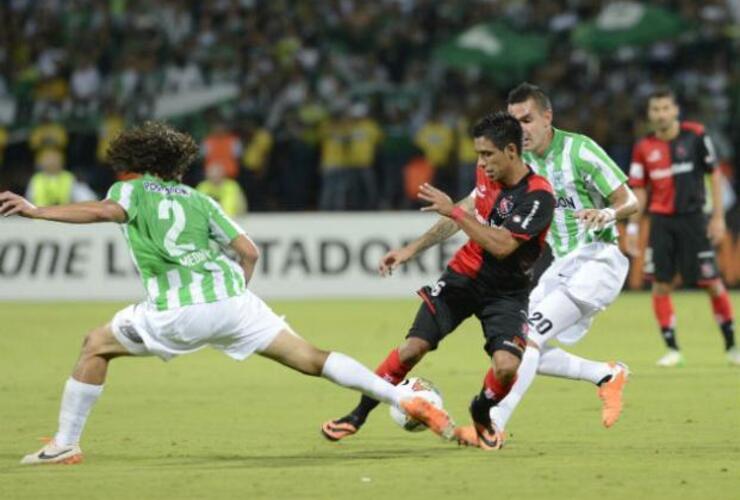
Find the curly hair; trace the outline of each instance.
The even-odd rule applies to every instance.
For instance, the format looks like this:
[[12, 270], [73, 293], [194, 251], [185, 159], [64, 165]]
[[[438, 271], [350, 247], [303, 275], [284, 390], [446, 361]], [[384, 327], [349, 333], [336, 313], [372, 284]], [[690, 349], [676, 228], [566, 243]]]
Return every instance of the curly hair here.
[[162, 179], [179, 181], [197, 156], [199, 150], [197, 145], [190, 135], [178, 131], [164, 123], [148, 121], [136, 127], [123, 131], [112, 141], [107, 150], [108, 160], [114, 170], [118, 172], [143, 173], [149, 173]]

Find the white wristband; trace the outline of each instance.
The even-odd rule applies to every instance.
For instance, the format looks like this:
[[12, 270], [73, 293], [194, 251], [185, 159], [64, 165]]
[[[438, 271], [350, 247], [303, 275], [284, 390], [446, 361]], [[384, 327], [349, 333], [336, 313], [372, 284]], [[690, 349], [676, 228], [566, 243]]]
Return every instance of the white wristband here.
[[636, 222], [629, 222], [626, 227], [626, 234], [629, 235], [638, 235], [639, 233], [640, 228], [638, 223]]
[[610, 222], [615, 220], [616, 216], [616, 211], [614, 208], [608, 207], [609, 208], [605, 208], [601, 209], [602, 215], [603, 213], [606, 217], [606, 222]]

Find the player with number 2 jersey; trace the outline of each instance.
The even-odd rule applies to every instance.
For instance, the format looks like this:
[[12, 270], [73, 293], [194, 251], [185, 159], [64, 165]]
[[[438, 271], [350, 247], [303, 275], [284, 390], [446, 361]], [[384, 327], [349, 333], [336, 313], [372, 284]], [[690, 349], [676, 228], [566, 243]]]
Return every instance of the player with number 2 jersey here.
[[[122, 356], [158, 356], [164, 360], [210, 346], [240, 361], [255, 352], [305, 374], [324, 377], [339, 385], [357, 390], [401, 409], [447, 439], [454, 439], [454, 425], [447, 414], [422, 398], [404, 396], [400, 389], [382, 379], [353, 359], [340, 353], [319, 350], [299, 336], [258, 297], [246, 288], [259, 255], [257, 248], [213, 200], [182, 184], [180, 179], [199, 150], [192, 138], [163, 124], [150, 122], [120, 134], [111, 144], [108, 155], [115, 168], [141, 174], [140, 178], [115, 184], [104, 201], [38, 208], [14, 193], [0, 192], [0, 214], [73, 223], [116, 222], [120, 224], [147, 291], [147, 300], [119, 311], [110, 323], [93, 330], [86, 338], [77, 364], [64, 389], [57, 432], [53, 439], [38, 451], [25, 456], [21, 464], [80, 463], [82, 456], [79, 441], [90, 411], [102, 392], [109, 360]], [[234, 253], [236, 261], [229, 259], [222, 251], [226, 246]]]

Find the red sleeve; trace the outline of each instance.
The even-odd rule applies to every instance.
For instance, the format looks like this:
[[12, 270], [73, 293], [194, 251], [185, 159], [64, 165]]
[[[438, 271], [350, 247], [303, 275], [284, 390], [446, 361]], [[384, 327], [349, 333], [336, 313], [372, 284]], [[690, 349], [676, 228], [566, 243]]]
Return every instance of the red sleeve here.
[[639, 141], [633, 148], [632, 157], [629, 174], [629, 186], [633, 187], [644, 188], [647, 184], [647, 171], [642, 150], [643, 141]]

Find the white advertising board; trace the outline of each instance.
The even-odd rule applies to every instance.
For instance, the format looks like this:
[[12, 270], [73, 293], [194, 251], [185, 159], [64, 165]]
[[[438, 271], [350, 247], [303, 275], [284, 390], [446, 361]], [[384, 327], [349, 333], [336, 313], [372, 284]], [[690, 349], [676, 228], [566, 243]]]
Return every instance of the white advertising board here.
[[[383, 212], [379, 213], [298, 214], [254, 214], [238, 221], [261, 249], [261, 258], [249, 288], [264, 298], [411, 297], [420, 286], [433, 282], [464, 239], [462, 234], [429, 250], [388, 278], [378, 277], [377, 264], [385, 252], [417, 237], [436, 221], [436, 216], [409, 212]], [[0, 300], [110, 300], [137, 301], [143, 299], [144, 291], [135, 271], [120, 229], [115, 224], [69, 225], [14, 218], [0, 221]]]

